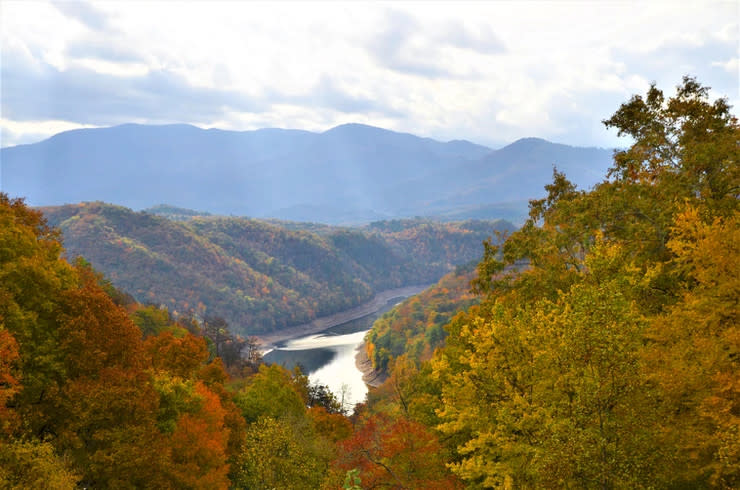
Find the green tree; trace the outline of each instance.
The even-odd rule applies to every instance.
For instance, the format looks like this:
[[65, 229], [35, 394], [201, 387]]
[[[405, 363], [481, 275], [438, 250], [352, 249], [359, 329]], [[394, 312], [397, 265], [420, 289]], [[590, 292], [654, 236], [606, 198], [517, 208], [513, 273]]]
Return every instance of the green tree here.
[[314, 489], [319, 488], [326, 469], [326, 462], [314, 452], [306, 440], [298, 436], [287, 421], [264, 417], [248, 427], [236, 483], [239, 488], [260, 489]]
[[[589, 192], [579, 191], [556, 170], [547, 198], [530, 202], [530, 220], [505, 242], [501, 250], [488, 243], [475, 287], [484, 297], [481, 304], [449, 323], [446, 346], [431, 362], [442, 387], [441, 429], [458, 446], [452, 469], [475, 487], [599, 487], [604, 488], [737, 486], [738, 477], [738, 418], [737, 249], [740, 129], [725, 100], [709, 101], [707, 89], [688, 77], [670, 99], [653, 85], [645, 97], [635, 96], [604, 123], [635, 141], [628, 149], [617, 152], [609, 178]], [[528, 266], [508, 273], [505, 268], [523, 260]]]

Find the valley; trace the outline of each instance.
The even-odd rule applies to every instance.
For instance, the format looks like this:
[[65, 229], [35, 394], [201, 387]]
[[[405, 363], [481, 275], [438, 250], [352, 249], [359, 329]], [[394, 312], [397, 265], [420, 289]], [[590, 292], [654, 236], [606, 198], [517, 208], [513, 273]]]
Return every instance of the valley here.
[[738, 2], [516, 2], [223, 2], [0, 0], [0, 489], [304, 490], [655, 489], [740, 490], [740, 75]]
[[[375, 295], [383, 291], [433, 282], [457, 265], [479, 260], [482, 252], [482, 242], [499, 232], [510, 233], [515, 227], [504, 220], [449, 222], [416, 219], [375, 222], [363, 227], [343, 227], [317, 226], [306, 229], [294, 229], [295, 225], [244, 218], [216, 216], [198, 216], [188, 220], [173, 220], [145, 212], [135, 212], [127, 208], [98, 202], [42, 208], [50, 225], [61, 228], [67, 256], [72, 259], [80, 255], [108, 277], [115, 286], [132, 295], [137, 301], [165, 307], [175, 316], [222, 317], [234, 333], [241, 335], [276, 335], [285, 329], [310, 324], [317, 319], [355, 308], [372, 300]], [[320, 328], [321, 321], [312, 328]]]

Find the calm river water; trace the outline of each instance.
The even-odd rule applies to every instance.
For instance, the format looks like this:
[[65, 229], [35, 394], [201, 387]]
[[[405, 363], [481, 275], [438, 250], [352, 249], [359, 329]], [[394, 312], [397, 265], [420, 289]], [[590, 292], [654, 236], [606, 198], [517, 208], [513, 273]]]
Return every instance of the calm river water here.
[[364, 400], [368, 389], [362, 379], [362, 373], [357, 369], [355, 361], [356, 349], [363, 343], [364, 337], [376, 319], [404, 299], [402, 296], [388, 301], [385, 306], [375, 313], [332, 327], [320, 333], [304, 336], [278, 343], [275, 348], [264, 356], [266, 363], [278, 363], [290, 369], [298, 363], [308, 375], [311, 383], [325, 385], [340, 399], [343, 388], [350, 407]]

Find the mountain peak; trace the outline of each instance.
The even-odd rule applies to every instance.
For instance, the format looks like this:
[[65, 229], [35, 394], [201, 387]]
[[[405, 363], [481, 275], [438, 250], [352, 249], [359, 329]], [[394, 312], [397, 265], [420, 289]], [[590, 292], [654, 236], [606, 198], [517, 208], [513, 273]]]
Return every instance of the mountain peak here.
[[[560, 145], [537, 138], [524, 138], [498, 151], [461, 140], [447, 142], [350, 122], [321, 133], [273, 129], [242, 131], [205, 130], [189, 125], [125, 125], [108, 128], [76, 130], [40, 143], [0, 150], [4, 192], [26, 197], [33, 206], [100, 200], [124, 205], [133, 209], [147, 209], [164, 201], [178, 207], [228, 215], [282, 216], [274, 210], [291, 210], [308, 206], [305, 220], [343, 220], [349, 210], [369, 210], [388, 217], [442, 214], [491, 204], [539, 197], [550, 178], [553, 163], [568, 172], [580, 187], [590, 186], [602, 178], [611, 160], [611, 152]], [[317, 209], [332, 209], [333, 215], [316, 213]]]
[[506, 146], [536, 145], [557, 144], [544, 139], [536, 137], [523, 137]]
[[346, 123], [334, 127], [327, 130], [320, 134], [353, 134], [364, 133], [386, 134], [395, 133], [394, 131], [374, 126], [358, 123]]

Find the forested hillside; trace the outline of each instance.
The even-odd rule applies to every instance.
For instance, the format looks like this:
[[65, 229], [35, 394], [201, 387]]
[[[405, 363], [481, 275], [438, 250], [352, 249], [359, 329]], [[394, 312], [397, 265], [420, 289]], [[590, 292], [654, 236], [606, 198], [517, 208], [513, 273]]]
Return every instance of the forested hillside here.
[[[555, 172], [545, 198], [530, 202], [530, 220], [499, 246], [487, 242], [473, 280], [474, 300], [461, 287], [464, 275], [449, 275], [424, 296], [430, 305], [405, 303], [416, 323], [398, 344], [411, 347], [408, 352], [387, 354], [389, 377], [351, 416], [325, 387], [311, 385], [303, 374], [263, 364], [250, 342], [227, 332], [225, 323], [172, 318], [167, 310], [135, 303], [85, 262], [64, 260], [59, 231], [46, 226], [42, 213], [0, 193], [0, 488], [183, 488], [206, 489], [472, 488], [733, 489], [740, 486], [740, 125], [724, 99], [710, 101], [706, 87], [687, 77], [670, 98], [654, 86], [623, 104], [605, 124], [632, 138], [631, 146], [616, 154], [609, 178], [590, 191], [579, 190], [561, 173]], [[103, 212], [79, 213], [72, 206], [54, 210], [62, 221], [83, 222], [82, 230], [102, 230], [150, 259], [140, 273], [152, 276], [167, 270], [164, 257], [189, 257], [192, 242], [205, 241], [201, 258], [225, 269], [226, 260], [248, 262], [224, 251], [248, 245], [252, 233], [279, 265], [301, 271], [298, 257], [290, 262], [281, 254], [303, 239], [310, 244], [305, 250], [347, 260], [365, 254], [373, 236], [338, 231], [319, 235], [279, 231], [261, 223], [253, 229], [229, 218], [179, 223], [158, 235], [159, 218], [94, 203]], [[384, 246], [433, 258], [461, 252], [448, 246], [431, 253], [431, 236], [444, 232], [438, 225], [395, 222], [375, 225]], [[445, 324], [446, 339], [433, 353], [414, 340], [422, 331], [439, 332], [430, 304], [451, 315], [456, 295], [475, 303]], [[392, 314], [378, 331], [395, 344]], [[526, 259], [527, 268], [506, 269]]]
[[221, 325], [216, 333], [206, 324], [173, 322], [167, 311], [132, 303], [81, 260], [73, 265], [60, 257], [59, 233], [45, 225], [42, 215], [0, 192], [0, 488], [16, 489], [133, 488], [173, 489], [282, 488], [315, 489], [325, 482], [331, 489], [339, 486], [345, 474], [330, 469], [337, 452], [336, 441], [347, 437], [353, 430], [338, 401], [323, 387], [310, 385], [305, 375], [262, 365], [252, 349], [229, 359], [227, 372], [221, 359], [226, 335]]
[[404, 355], [418, 362], [429, 360], [434, 350], [442, 344], [447, 334], [443, 327], [458, 313], [466, 310], [471, 306], [478, 303], [479, 298], [471, 292], [471, 282], [475, 275], [475, 266], [467, 265], [445, 275], [439, 282], [425, 291], [404, 301], [376, 321], [366, 338], [366, 349], [373, 368], [385, 374], [395, 358]]
[[[448, 467], [470, 488], [738, 488], [740, 484], [740, 248], [740, 126], [724, 100], [709, 101], [707, 89], [688, 77], [671, 98], [655, 87], [623, 104], [605, 124], [634, 139], [631, 147], [617, 153], [608, 179], [589, 192], [576, 189], [562, 173], [555, 173], [546, 198], [530, 202], [530, 220], [499, 248], [489, 244], [473, 285], [481, 303], [458, 315], [445, 328], [448, 336], [429, 362], [420, 362], [414, 351], [392, 358], [390, 377], [369, 399], [367, 430], [372, 436], [356, 431], [349, 443], [358, 450], [345, 458], [372, 475], [375, 469], [360, 456], [389, 430], [378, 421], [402, 420], [420, 424], [436, 436], [448, 452]], [[392, 317], [379, 322], [373, 343], [395, 329]], [[528, 268], [506, 274], [504, 267], [525, 258]], [[393, 484], [390, 476], [374, 474], [374, 483]]]
[[61, 229], [68, 257], [82, 256], [111, 279], [115, 286], [133, 295], [138, 301], [165, 305], [175, 314], [191, 314], [224, 317], [236, 332], [243, 334], [266, 333], [350, 308], [369, 300], [377, 291], [409, 285], [433, 282], [455, 266], [481, 257], [481, 243], [497, 231], [510, 231], [514, 228], [506, 221], [447, 223], [419, 220], [400, 220], [389, 223], [376, 223], [365, 229], [322, 227], [320, 234], [251, 219], [201, 216], [177, 221], [104, 203], [85, 203], [43, 209], [49, 223]]

